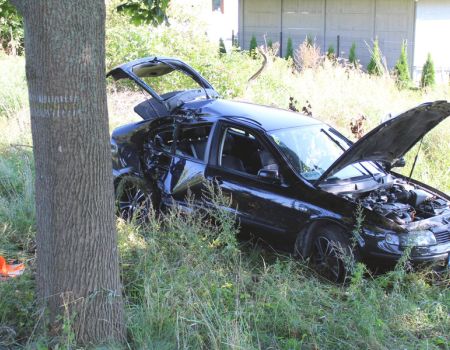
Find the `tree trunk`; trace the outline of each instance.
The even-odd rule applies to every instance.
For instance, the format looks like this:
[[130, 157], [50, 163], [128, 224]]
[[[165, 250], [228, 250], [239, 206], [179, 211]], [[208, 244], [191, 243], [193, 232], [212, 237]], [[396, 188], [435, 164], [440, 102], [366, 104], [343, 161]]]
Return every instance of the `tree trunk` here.
[[83, 344], [122, 341], [125, 336], [114, 211], [112, 172], [108, 125], [105, 78], [105, 0], [12, 0], [24, 16], [25, 30], [26, 73], [28, 85], [36, 173], [37, 257], [37, 289], [39, 298], [48, 309], [51, 329], [55, 334], [61, 333], [61, 319], [65, 319], [71, 325], [78, 343]]

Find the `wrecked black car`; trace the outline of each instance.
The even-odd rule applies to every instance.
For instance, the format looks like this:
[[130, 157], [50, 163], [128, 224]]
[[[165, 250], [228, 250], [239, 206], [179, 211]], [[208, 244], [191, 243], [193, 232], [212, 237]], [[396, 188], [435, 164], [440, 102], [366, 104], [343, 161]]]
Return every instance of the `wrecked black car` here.
[[[448, 266], [450, 247], [450, 198], [445, 193], [417, 181], [392, 172], [390, 168], [401, 165], [403, 156], [433, 128], [450, 115], [450, 103], [443, 101], [425, 103], [383, 123], [353, 144], [332, 127], [308, 116], [271, 107], [219, 99], [217, 92], [201, 75], [182, 61], [171, 58], [149, 57], [124, 64], [107, 73], [116, 80], [131, 79], [149, 94], [148, 99], [133, 108], [143, 121], [116, 128], [112, 133], [111, 142], [115, 186], [125, 190], [117, 192], [118, 211], [123, 218], [131, 218], [139, 206], [150, 202], [155, 208], [188, 207], [187, 194], [201, 206], [206, 181], [213, 181], [230, 200], [231, 206], [225, 209], [235, 214], [242, 228], [288, 249], [301, 257], [309, 259], [318, 271], [332, 281], [342, 281], [346, 273], [344, 262], [338, 250], [352, 248], [356, 257], [362, 261], [375, 266], [392, 266], [408, 248], [412, 263], [429, 262]], [[186, 88], [160, 94], [152, 87], [151, 80], [174, 72], [182, 73], [191, 81]], [[358, 228], [358, 214], [363, 223]]]

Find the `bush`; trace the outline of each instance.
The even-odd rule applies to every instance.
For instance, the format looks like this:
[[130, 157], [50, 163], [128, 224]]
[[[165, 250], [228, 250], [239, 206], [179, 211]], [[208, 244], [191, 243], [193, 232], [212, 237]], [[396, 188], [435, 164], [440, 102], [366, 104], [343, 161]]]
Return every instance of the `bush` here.
[[431, 57], [431, 56], [430, 52], [427, 57], [427, 59], [423, 67], [421, 78], [421, 87], [423, 88], [427, 87], [431, 87], [435, 85], [435, 75], [434, 64]]
[[327, 52], [327, 56], [329, 60], [335, 60], [336, 56], [334, 47], [332, 46], [334, 45], [330, 45], [328, 48]]
[[23, 53], [23, 37], [24, 39], [23, 21], [21, 16], [10, 2], [9, 0], [0, 0], [0, 49], [3, 49], [6, 53], [14, 55]]
[[255, 35], [252, 35], [250, 42], [249, 51], [249, 55], [254, 59], [256, 59], [257, 53], [257, 41]]
[[381, 76], [383, 73], [382, 65], [381, 60], [381, 55], [378, 42], [378, 41], [377, 37], [374, 42], [372, 52], [371, 59], [367, 67], [367, 72], [372, 75], [376, 75]]
[[407, 56], [407, 45], [405, 40], [402, 45], [401, 52], [400, 56], [396, 64], [394, 69], [395, 73], [397, 86], [401, 89], [403, 88], [407, 88], [411, 84], [411, 80]]
[[320, 49], [320, 47], [310, 41], [310, 37], [307, 37], [302, 44], [301, 44], [296, 52], [295, 61], [299, 69], [314, 68], [318, 66], [322, 59]]
[[357, 60], [356, 51], [356, 44], [357, 43], [353, 42], [349, 52], [349, 57], [348, 59], [351, 64], [356, 68], [358, 64]]
[[[243, 52], [236, 50], [232, 50], [218, 60], [218, 51], [217, 42], [210, 42], [205, 36], [204, 24], [199, 13], [205, 8], [197, 1], [193, 7], [191, 2], [184, 2], [178, 1], [171, 4], [168, 13], [170, 20], [170, 26], [162, 25], [150, 30], [148, 26], [142, 25], [138, 26], [130, 25], [127, 17], [119, 15], [109, 7], [107, 14], [106, 37], [106, 63], [108, 69], [131, 60], [147, 56], [157, 56], [176, 57], [188, 63], [201, 73], [215, 88], [223, 98], [229, 98], [240, 96], [244, 93], [248, 78], [254, 74], [260, 66], [259, 60], [254, 60], [250, 58], [247, 51]], [[110, 88], [119, 87], [123, 90], [124, 84], [120, 82], [115, 83], [109, 78], [108, 82]], [[162, 87], [167, 90], [174, 86], [167, 80], [167, 85]], [[127, 88], [135, 88], [136, 84], [128, 84]]]
[[219, 54], [222, 55], [227, 53], [224, 42], [222, 38], [220, 38], [219, 41]]
[[292, 38], [290, 37], [289, 37], [287, 42], [287, 46], [285, 58], [287, 59], [291, 58], [292, 59], [294, 55], [293, 44]]

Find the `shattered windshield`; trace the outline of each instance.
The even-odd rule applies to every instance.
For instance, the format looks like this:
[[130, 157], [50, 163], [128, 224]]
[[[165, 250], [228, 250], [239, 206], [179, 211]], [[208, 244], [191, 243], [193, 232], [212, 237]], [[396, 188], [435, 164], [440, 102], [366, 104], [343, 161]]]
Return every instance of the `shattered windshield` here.
[[[310, 126], [282, 129], [271, 131], [269, 134], [281, 151], [286, 157], [297, 172], [306, 179], [311, 181], [318, 180], [321, 176], [344, 152], [349, 146], [345, 140], [337, 135], [328, 127], [324, 125], [312, 125]], [[349, 179], [364, 176], [373, 176], [377, 174], [384, 174], [380, 168], [371, 162], [360, 162], [348, 166], [333, 175], [332, 179]]]

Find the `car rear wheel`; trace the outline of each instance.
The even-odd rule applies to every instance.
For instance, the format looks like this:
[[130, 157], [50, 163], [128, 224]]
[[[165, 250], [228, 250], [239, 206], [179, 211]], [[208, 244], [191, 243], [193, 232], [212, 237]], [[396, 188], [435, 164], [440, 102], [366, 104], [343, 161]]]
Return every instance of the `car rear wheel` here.
[[117, 215], [128, 222], [134, 221], [139, 224], [144, 223], [148, 218], [153, 206], [153, 192], [143, 179], [131, 176], [127, 176], [122, 178], [116, 188], [116, 195]]
[[345, 234], [340, 229], [329, 226], [324, 227], [320, 227], [313, 237], [311, 249], [310, 261], [314, 269], [323, 277], [332, 282], [337, 283], [344, 282], [348, 274], [348, 264], [352, 258], [352, 252], [349, 240]]

